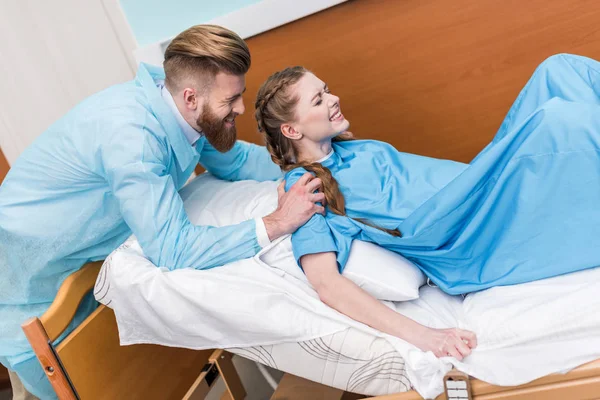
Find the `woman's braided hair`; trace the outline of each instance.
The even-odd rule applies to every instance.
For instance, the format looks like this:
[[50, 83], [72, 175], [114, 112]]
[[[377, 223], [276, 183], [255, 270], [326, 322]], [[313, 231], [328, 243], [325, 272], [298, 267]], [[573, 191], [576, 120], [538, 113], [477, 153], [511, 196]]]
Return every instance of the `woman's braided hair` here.
[[[291, 86], [295, 84], [309, 71], [301, 66], [287, 68], [272, 75], [263, 83], [258, 92], [255, 104], [255, 118], [258, 125], [258, 129], [264, 136], [267, 148], [271, 155], [272, 160], [285, 172], [301, 167], [312, 173], [321, 180], [328, 208], [336, 214], [344, 216], [346, 215], [344, 198], [335, 179], [330, 170], [317, 162], [297, 162], [297, 155], [292, 140], [284, 136], [281, 131], [281, 125], [286, 122], [293, 121], [295, 117], [295, 109], [299, 98], [288, 90]], [[396, 229], [392, 230], [377, 226], [363, 219], [355, 218], [360, 222], [399, 237], [401, 233]], [[344, 141], [353, 140], [352, 135], [347, 132], [332, 138], [333, 141]]]

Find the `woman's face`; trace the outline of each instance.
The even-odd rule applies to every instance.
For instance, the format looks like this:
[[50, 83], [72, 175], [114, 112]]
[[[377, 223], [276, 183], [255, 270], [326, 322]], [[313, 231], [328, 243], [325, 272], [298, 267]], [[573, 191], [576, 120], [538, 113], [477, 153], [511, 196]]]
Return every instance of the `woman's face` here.
[[295, 121], [291, 124], [303, 137], [315, 142], [320, 142], [331, 139], [341, 133], [345, 132], [349, 127], [349, 122], [344, 117], [341, 111], [339, 98], [331, 93], [326, 84], [310, 72], [308, 72], [291, 88], [299, 98], [295, 112]]

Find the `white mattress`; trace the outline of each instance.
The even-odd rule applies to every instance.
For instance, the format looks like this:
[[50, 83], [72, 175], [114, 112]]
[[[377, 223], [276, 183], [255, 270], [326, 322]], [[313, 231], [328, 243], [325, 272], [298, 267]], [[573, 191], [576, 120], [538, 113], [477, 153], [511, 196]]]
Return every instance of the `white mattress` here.
[[351, 392], [368, 395], [380, 395], [407, 391], [412, 389], [405, 366], [404, 360], [386, 339], [368, 334], [350, 327], [340, 332], [306, 341], [299, 342], [241, 348], [229, 348], [228, 351], [271, 367], [322, 384]]

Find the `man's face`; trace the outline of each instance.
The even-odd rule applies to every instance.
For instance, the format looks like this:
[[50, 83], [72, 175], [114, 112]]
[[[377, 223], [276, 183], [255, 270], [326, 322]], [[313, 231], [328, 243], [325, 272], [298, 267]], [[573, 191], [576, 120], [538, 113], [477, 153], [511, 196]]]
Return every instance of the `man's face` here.
[[242, 96], [245, 90], [245, 75], [231, 75], [220, 71], [216, 76], [206, 96], [206, 99], [197, 118], [197, 124], [204, 134], [211, 145], [217, 150], [221, 152], [225, 152], [229, 150], [234, 146], [237, 135], [235, 120], [236, 117], [244, 113], [245, 109]]

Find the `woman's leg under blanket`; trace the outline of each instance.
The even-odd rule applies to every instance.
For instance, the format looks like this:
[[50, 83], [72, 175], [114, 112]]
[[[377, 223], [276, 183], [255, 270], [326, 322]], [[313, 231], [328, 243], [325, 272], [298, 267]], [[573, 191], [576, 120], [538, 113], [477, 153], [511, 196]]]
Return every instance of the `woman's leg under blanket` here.
[[[495, 286], [521, 283], [551, 277], [600, 265], [600, 248], [596, 243], [600, 235], [600, 208], [597, 203], [600, 196], [600, 104], [579, 103], [553, 98], [537, 109], [526, 123], [514, 130], [445, 189], [429, 209], [436, 219], [429, 221], [418, 239], [419, 247], [410, 248], [406, 242], [400, 252], [417, 262], [431, 279], [443, 290], [451, 294], [467, 293]], [[462, 198], [462, 202], [446, 202], [451, 197]]]
[[526, 120], [533, 112], [550, 99], [557, 97], [566, 101], [596, 104], [600, 104], [600, 62], [586, 57], [568, 54], [559, 54], [550, 57], [540, 64], [511, 107], [495, 137], [492, 144], [503, 138], [506, 134]]

